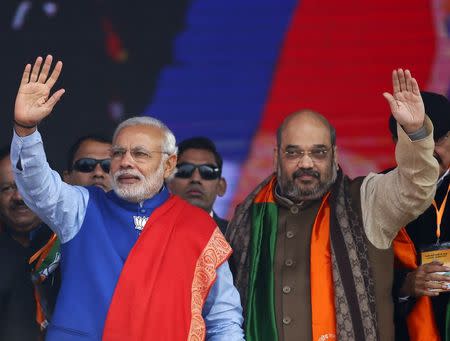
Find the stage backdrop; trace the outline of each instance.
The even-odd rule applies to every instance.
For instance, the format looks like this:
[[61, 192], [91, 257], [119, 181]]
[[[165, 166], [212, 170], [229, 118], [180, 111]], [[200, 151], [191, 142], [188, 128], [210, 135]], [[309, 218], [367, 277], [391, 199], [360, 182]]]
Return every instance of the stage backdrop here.
[[14, 1], [4, 4], [0, 16], [2, 52], [1, 112], [1, 142], [6, 144], [11, 134], [11, 114], [14, 96], [22, 67], [38, 53], [51, 52], [66, 63], [60, 84], [68, 90], [53, 116], [41, 125], [49, 156], [59, 170], [64, 168], [64, 157], [69, 144], [79, 135], [92, 132], [110, 134], [118, 121], [131, 115], [143, 113], [162, 119], [175, 133], [178, 140], [202, 134], [214, 140], [225, 159], [224, 173], [229, 185], [227, 195], [216, 203], [219, 213], [230, 215], [236, 205], [257, 183], [271, 172], [275, 130], [286, 115], [299, 109], [309, 108], [324, 114], [336, 126], [340, 164], [352, 177], [393, 166], [393, 148], [387, 128], [388, 106], [381, 94], [391, 90], [391, 72], [394, 67], [410, 68], [422, 89], [448, 95], [450, 83], [450, 0], [358, 0], [282, 0], [216, 0], [123, 2], [98, 0], [70, 2], [46, 1]]

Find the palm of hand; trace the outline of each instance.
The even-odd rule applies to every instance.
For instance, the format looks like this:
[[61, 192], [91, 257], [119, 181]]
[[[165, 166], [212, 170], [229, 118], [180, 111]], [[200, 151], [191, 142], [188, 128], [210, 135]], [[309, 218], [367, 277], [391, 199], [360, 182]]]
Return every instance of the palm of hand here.
[[396, 119], [401, 125], [418, 123], [423, 121], [424, 117], [424, 105], [420, 95], [417, 95], [412, 92], [408, 91], [400, 91], [402, 92], [395, 93], [394, 96], [397, 106], [392, 109], [392, 113]]
[[15, 119], [25, 123], [30, 122], [36, 122], [41, 120], [49, 114], [52, 109], [46, 105], [47, 100], [50, 93], [50, 89], [48, 85], [40, 83], [29, 83], [27, 84], [23, 84], [19, 89], [16, 100], [15, 107]]
[[60, 89], [54, 93], [50, 98], [49, 96], [51, 90], [58, 78], [62, 68], [62, 62], [58, 61], [49, 77], [48, 75], [52, 62], [52, 56], [48, 54], [41, 70], [42, 57], [38, 57], [34, 65], [27, 64], [24, 70], [16, 99], [14, 120], [20, 126], [27, 128], [27, 126], [32, 127], [39, 123], [42, 119], [49, 115], [55, 105], [64, 93], [65, 89]]

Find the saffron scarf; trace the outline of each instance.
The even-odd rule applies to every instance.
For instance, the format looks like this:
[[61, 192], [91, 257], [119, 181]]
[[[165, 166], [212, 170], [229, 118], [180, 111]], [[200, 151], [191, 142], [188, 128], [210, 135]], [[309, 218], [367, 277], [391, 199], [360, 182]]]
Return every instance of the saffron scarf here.
[[[313, 227], [311, 242], [311, 281], [312, 333], [314, 340], [323, 339], [358, 340], [378, 340], [378, 335], [375, 305], [368, 302], [375, 302], [374, 284], [371, 275], [370, 265], [367, 258], [368, 252], [361, 219], [351, 199], [348, 179], [339, 171], [338, 178], [329, 195], [324, 197]], [[231, 263], [235, 278], [235, 284], [240, 292], [246, 318], [246, 339], [250, 341], [271, 341], [279, 339], [276, 324], [273, 273], [273, 264], [275, 252], [278, 210], [273, 195], [277, 178], [273, 175], [259, 185], [239, 207], [227, 230], [227, 236], [234, 250], [234, 254]]]
[[202, 310], [210, 289], [216, 279], [216, 269], [227, 260], [231, 254], [231, 249], [216, 224], [208, 214], [175, 196], [171, 196], [166, 202], [155, 210], [149, 218], [138, 240], [132, 249], [125, 263], [116, 287], [108, 313], [104, 330], [103, 341], [131, 341], [154, 340], [159, 341], [204, 340], [206, 332], [205, 323], [202, 317]]
[[48, 325], [49, 321], [49, 310], [47, 306], [47, 302], [39, 290], [41, 284], [47, 279], [49, 275], [55, 271], [59, 264], [61, 258], [60, 247], [60, 243], [55, 233], [53, 233], [47, 243], [40, 249], [28, 260], [33, 269], [31, 274], [31, 278], [34, 285], [34, 294], [36, 302], [36, 321], [40, 327], [40, 331], [44, 331]]
[[[252, 206], [252, 220], [253, 224], [251, 244], [252, 249], [250, 263], [250, 269], [246, 321], [246, 336], [248, 341], [264, 340], [271, 341], [279, 340], [276, 326], [274, 288], [274, 265], [278, 218], [278, 209], [274, 199], [274, 193], [276, 181], [275, 176], [257, 195]], [[325, 195], [314, 224], [311, 239], [311, 294], [312, 316], [312, 330], [313, 340], [318, 340], [322, 337], [336, 338], [336, 321], [335, 317], [333, 284], [331, 264], [329, 234], [329, 225], [330, 209], [328, 203], [328, 195]]]
[[[422, 296], [417, 299], [412, 309], [406, 319], [409, 337], [411, 341], [437, 341], [441, 340], [437, 327], [430, 297], [426, 296]], [[393, 243], [395, 262], [395, 267], [411, 270], [415, 270], [418, 266], [416, 249], [405, 228], [402, 228], [394, 240]]]

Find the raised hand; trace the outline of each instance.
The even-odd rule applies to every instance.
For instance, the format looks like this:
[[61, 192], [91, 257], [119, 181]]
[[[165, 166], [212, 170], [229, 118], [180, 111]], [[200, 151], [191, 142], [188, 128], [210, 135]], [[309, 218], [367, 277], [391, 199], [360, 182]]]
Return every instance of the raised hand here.
[[409, 70], [404, 71], [401, 69], [393, 71], [392, 75], [393, 89], [393, 94], [385, 92], [383, 95], [389, 103], [392, 114], [397, 121], [407, 133], [412, 133], [420, 129], [423, 125], [425, 114], [424, 104], [420, 94], [419, 87], [416, 80], [411, 75]]
[[49, 98], [50, 92], [59, 77], [62, 67], [62, 62], [58, 60], [50, 76], [48, 77], [52, 62], [53, 57], [49, 54], [46, 58], [41, 71], [41, 66], [43, 61], [42, 57], [38, 57], [32, 68], [29, 63], [25, 67], [15, 102], [15, 107], [14, 120], [19, 127], [34, 127], [43, 119], [50, 114], [54, 106], [59, 100], [66, 90], [62, 89], [58, 90]]

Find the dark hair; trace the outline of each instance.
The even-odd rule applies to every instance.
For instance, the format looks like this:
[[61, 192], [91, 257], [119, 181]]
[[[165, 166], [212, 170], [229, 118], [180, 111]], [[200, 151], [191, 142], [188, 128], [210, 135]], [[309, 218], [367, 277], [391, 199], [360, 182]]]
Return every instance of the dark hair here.
[[86, 135], [79, 138], [73, 143], [69, 149], [68, 153], [67, 162], [67, 169], [69, 172], [72, 171], [75, 155], [78, 151], [82, 143], [86, 141], [91, 141], [108, 144], [111, 144], [111, 140], [99, 135]]
[[10, 145], [6, 145], [8, 146], [4, 146], [0, 148], [0, 161], [9, 156], [10, 154]]
[[[423, 100], [425, 108], [425, 112], [429, 117], [434, 127], [434, 134], [433, 132], [434, 140], [436, 141], [447, 133], [450, 129], [450, 103], [448, 99], [444, 96], [436, 93], [422, 91], [420, 94]], [[389, 120], [389, 129], [391, 133], [393, 140], [398, 140], [397, 131], [397, 123], [395, 119], [391, 113]]]
[[186, 150], [191, 149], [196, 149], [205, 150], [210, 152], [214, 155], [215, 161], [221, 172], [222, 170], [223, 161], [220, 154], [219, 154], [213, 141], [208, 138], [199, 136], [201, 137], [194, 137], [181, 141], [178, 146], [178, 157], [180, 157]]

